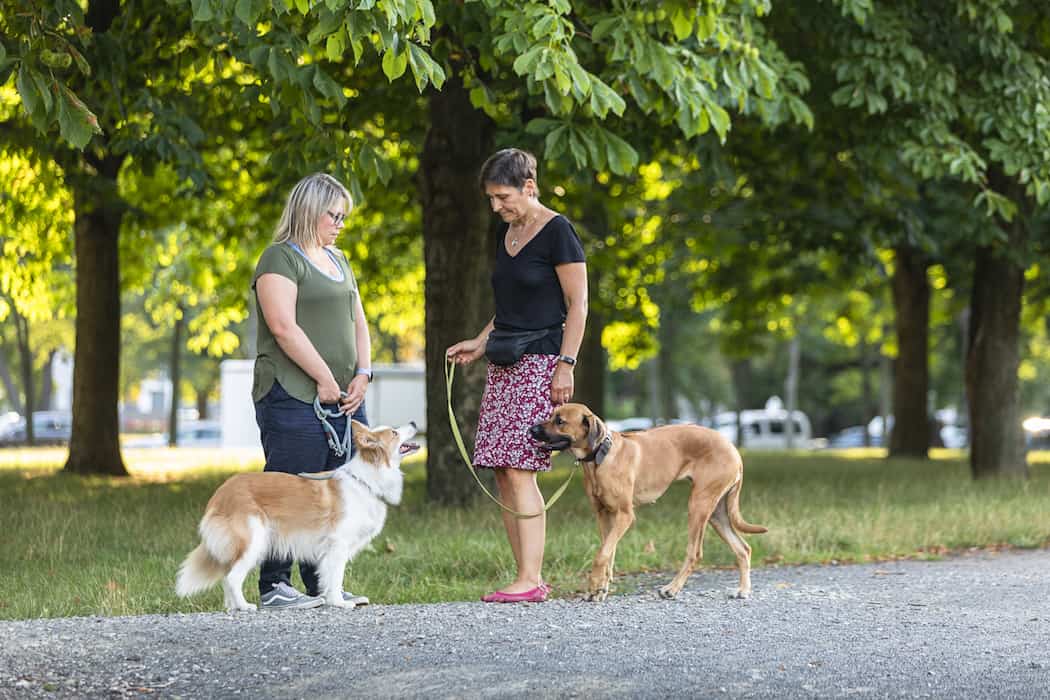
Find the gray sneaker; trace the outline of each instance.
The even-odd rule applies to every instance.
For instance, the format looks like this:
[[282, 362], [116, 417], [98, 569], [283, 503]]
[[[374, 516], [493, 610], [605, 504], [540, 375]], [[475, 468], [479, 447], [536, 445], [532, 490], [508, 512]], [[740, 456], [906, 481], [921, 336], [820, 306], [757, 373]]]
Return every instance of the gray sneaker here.
[[317, 607], [323, 604], [323, 598], [305, 595], [283, 582], [274, 585], [271, 590], [260, 596], [261, 607], [265, 609], [304, 609]]
[[369, 605], [370, 601], [368, 597], [361, 595], [356, 595], [346, 590], [342, 591], [343, 602], [352, 603], [355, 607]]

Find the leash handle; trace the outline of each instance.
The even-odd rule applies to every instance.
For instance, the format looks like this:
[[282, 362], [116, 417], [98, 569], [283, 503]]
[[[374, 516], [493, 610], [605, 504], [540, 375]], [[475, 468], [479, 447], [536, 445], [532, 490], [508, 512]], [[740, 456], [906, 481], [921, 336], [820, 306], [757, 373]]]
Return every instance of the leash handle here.
[[[328, 420], [330, 418], [335, 418], [345, 415], [340, 411], [332, 412], [322, 406], [320, 402], [319, 395], [315, 395], [314, 404], [314, 411], [321, 424], [330, 448], [337, 457], [343, 457], [349, 453], [351, 434], [351, 427], [348, 421], [342, 440], [338, 436], [337, 432]], [[346, 392], [340, 391], [339, 399], [344, 399], [349, 396]]]
[[452, 406], [452, 390], [455, 368], [455, 364], [451, 359], [447, 359], [445, 366], [447, 405], [451, 430], [463, 461], [479, 486], [488, 497], [502, 509], [520, 519], [529, 519], [541, 516], [554, 505], [568, 487], [575, 470], [575, 464], [567, 479], [555, 492], [542, 510], [531, 514], [518, 512], [504, 504], [488, 490], [481, 480], [467, 453]]

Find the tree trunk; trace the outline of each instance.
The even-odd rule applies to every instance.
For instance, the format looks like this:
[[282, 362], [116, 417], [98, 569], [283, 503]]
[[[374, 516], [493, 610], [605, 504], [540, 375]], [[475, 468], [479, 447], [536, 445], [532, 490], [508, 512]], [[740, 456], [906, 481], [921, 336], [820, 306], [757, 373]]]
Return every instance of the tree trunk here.
[[746, 436], [741, 413], [747, 408], [746, 403], [747, 390], [751, 383], [752, 375], [750, 361], [747, 357], [731, 361], [731, 377], [736, 401], [737, 427], [736, 447], [741, 448], [746, 447]]
[[37, 405], [42, 409], [49, 409], [53, 408], [52, 404], [53, 386], [53, 367], [58, 350], [51, 350], [42, 370], [40, 381], [40, 391], [37, 400]]
[[69, 455], [63, 471], [76, 474], [128, 475], [119, 448], [118, 402], [120, 341], [119, 249], [118, 240], [123, 208], [117, 196], [116, 179], [122, 159], [108, 158], [95, 163], [96, 174], [72, 179], [75, 205], [76, 303], [72, 428]]
[[12, 307], [12, 316], [15, 326], [17, 343], [20, 359], [24, 401], [26, 430], [26, 444], [32, 446], [36, 444], [34, 427], [32, 415], [36, 408], [34, 396], [33, 365], [33, 358], [30, 343], [30, 333], [28, 320]]
[[579, 359], [574, 375], [574, 401], [586, 405], [592, 412], [601, 417], [605, 416], [605, 370], [607, 363], [607, 357], [601, 339], [604, 323], [603, 316], [590, 307]]
[[[880, 346], [879, 357], [880, 374], [879, 387], [879, 402], [878, 411], [881, 421], [881, 446], [888, 446], [889, 428], [889, 417], [892, 413], [892, 399], [893, 365], [891, 358], [886, 354], [884, 348]], [[888, 324], [884, 324], [882, 330], [883, 344], [889, 336], [890, 330]]]
[[208, 398], [211, 387], [196, 390], [196, 396], [195, 401], [199, 420], [206, 420], [210, 418], [210, 414], [208, 404]]
[[8, 353], [6, 348], [0, 342], [0, 381], [3, 385], [5, 394], [14, 411], [20, 414], [24, 414], [21, 396], [13, 377], [8, 359]]
[[785, 383], [786, 407], [787, 417], [784, 425], [786, 440], [785, 445], [788, 450], [796, 447], [796, 422], [794, 416], [798, 401], [798, 390], [800, 370], [800, 339], [797, 333], [792, 338], [789, 344], [789, 357], [787, 377]]
[[170, 360], [171, 396], [171, 402], [169, 414], [169, 425], [168, 430], [169, 436], [168, 443], [169, 447], [176, 447], [178, 443], [178, 431], [179, 389], [181, 382], [181, 355], [182, 335], [184, 324], [184, 310], [178, 305], [178, 313], [174, 323]]
[[[472, 501], [476, 489], [464, 466], [449, 425], [444, 371], [446, 349], [458, 341], [476, 336], [494, 314], [490, 278], [494, 237], [491, 233], [491, 218], [477, 181], [481, 165], [490, 153], [492, 125], [483, 112], [474, 109], [460, 80], [451, 77], [440, 92], [432, 91], [429, 97], [430, 126], [423, 147], [419, 180], [423, 214], [425, 268], [425, 338], [427, 418], [427, 496], [431, 501], [458, 506]], [[472, 448], [486, 371], [484, 358], [470, 365], [457, 368], [452, 405], [469, 454]]]
[[861, 383], [861, 401], [863, 409], [864, 430], [863, 435], [863, 447], [870, 447], [872, 443], [872, 437], [870, 427], [872, 413], [871, 408], [873, 404], [873, 393], [871, 377], [872, 364], [870, 360], [870, 348], [862, 332], [859, 344]]
[[894, 425], [889, 437], [889, 456], [904, 456], [927, 459], [929, 439], [927, 407], [927, 397], [929, 384], [928, 363], [928, 335], [930, 292], [927, 277], [928, 261], [920, 250], [906, 243], [895, 247], [895, 267], [892, 282], [899, 350], [896, 364], [893, 396], [894, 414]]
[[[578, 360], [574, 374], [574, 401], [586, 405], [592, 412], [601, 417], [605, 417], [605, 385], [607, 361], [607, 354], [602, 344], [602, 333], [606, 322], [600, 304], [592, 303], [598, 294], [600, 277], [599, 269], [592, 259], [589, 249], [587, 266], [588, 280], [588, 315]], [[601, 240], [608, 229], [607, 213], [602, 205], [593, 205], [584, 211], [581, 225], [590, 235], [584, 240]]]
[[1009, 257], [1011, 251], [1020, 250], [1023, 244], [1022, 224], [1016, 222], [1009, 231], [1010, 243], [1007, 251], [983, 248], [977, 249], [971, 305], [969, 340], [965, 372], [969, 416], [971, 473], [975, 479], [994, 477], [1028, 477], [1020, 419], [1018, 381], [1020, 322], [1025, 268]]
[[[658, 335], [660, 343], [657, 360], [658, 381], [656, 387], [658, 394], [657, 408], [658, 412], [657, 418], [664, 422], [668, 422], [679, 417], [676, 387], [675, 368], [673, 354], [677, 341], [678, 324], [675, 315], [668, 312], [661, 313]], [[667, 309], [670, 305], [662, 307]]]

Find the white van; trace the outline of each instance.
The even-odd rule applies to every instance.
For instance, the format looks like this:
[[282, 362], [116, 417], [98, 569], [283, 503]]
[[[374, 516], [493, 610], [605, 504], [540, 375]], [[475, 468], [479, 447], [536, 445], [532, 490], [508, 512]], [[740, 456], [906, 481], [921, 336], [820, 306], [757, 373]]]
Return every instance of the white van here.
[[[788, 413], [779, 397], [774, 396], [768, 399], [764, 409], [746, 410], [741, 412], [741, 424], [744, 431], [743, 447], [747, 449], [787, 449]], [[793, 448], [808, 449], [814, 447], [811, 424], [805, 413], [797, 409], [791, 412], [790, 424], [793, 429]], [[714, 419], [714, 428], [737, 445], [737, 412], [726, 411], [717, 414]]]

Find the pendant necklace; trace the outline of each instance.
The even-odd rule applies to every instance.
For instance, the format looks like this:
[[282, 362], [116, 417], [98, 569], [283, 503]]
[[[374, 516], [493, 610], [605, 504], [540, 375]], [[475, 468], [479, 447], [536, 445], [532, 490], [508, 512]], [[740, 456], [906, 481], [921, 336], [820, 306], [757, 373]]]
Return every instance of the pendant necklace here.
[[[523, 232], [535, 221], [536, 217], [535, 214], [521, 226], [520, 230]], [[518, 236], [512, 236], [510, 243], [512, 248], [516, 248], [518, 244], [519, 240]]]

